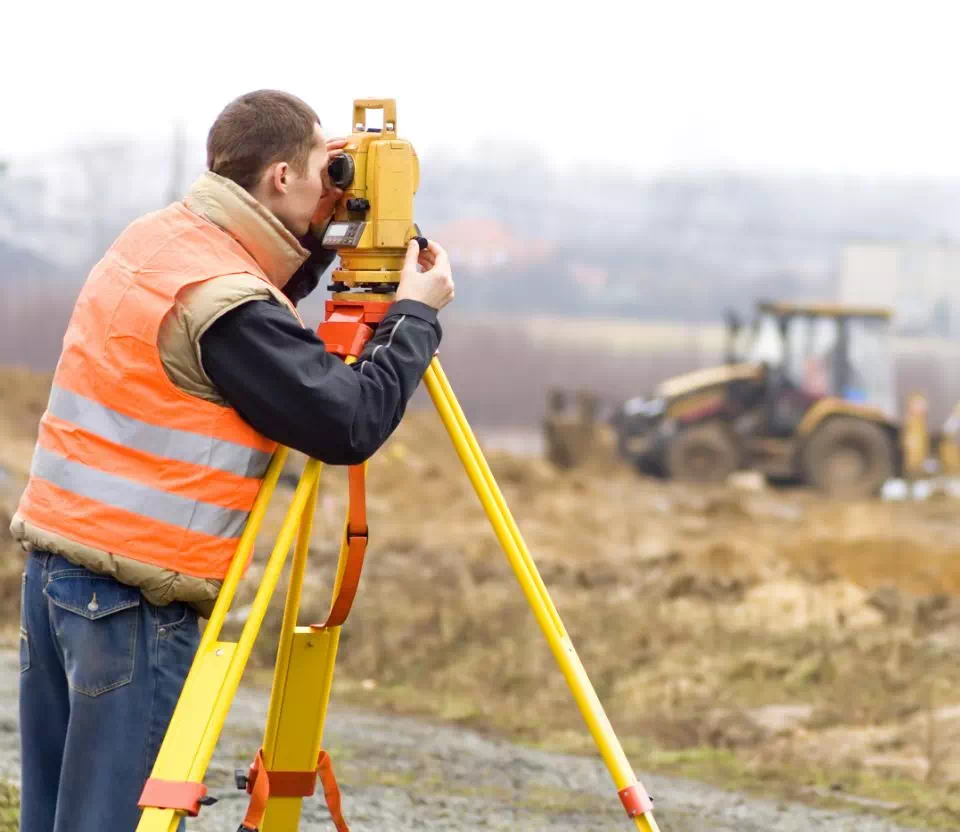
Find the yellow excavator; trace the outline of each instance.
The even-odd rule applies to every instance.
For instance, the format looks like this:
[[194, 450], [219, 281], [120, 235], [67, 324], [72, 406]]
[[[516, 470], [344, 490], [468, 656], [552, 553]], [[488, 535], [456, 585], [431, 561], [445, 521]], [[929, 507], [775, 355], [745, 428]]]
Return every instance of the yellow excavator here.
[[[619, 454], [644, 473], [693, 482], [721, 482], [737, 469], [755, 469], [771, 479], [804, 483], [836, 496], [857, 497], [877, 494], [890, 478], [923, 476], [931, 452], [938, 454], [945, 472], [960, 471], [957, 436], [960, 431], [960, 408], [941, 434], [929, 435], [924, 401], [913, 396], [902, 419], [898, 411], [890, 340], [891, 310], [882, 308], [821, 303], [760, 302], [749, 328], [728, 314], [728, 346], [725, 364], [664, 380], [649, 396], [633, 397], [619, 405], [612, 419]], [[555, 438], [574, 434], [574, 428], [557, 429], [562, 420], [547, 412], [547, 454], [552, 458], [564, 450]], [[577, 448], [590, 446], [582, 439]]]

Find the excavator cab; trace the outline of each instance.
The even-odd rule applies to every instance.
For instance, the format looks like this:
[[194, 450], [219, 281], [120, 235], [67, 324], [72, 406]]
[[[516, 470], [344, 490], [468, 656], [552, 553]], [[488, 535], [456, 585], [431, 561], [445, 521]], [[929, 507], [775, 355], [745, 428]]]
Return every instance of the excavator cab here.
[[796, 433], [814, 406], [827, 399], [876, 409], [890, 421], [896, 420], [893, 366], [890, 349], [890, 315], [886, 310], [828, 305], [763, 303], [758, 305], [753, 337], [746, 361], [762, 364], [766, 369], [767, 433], [773, 437], [790, 437]]
[[725, 364], [663, 381], [651, 394], [625, 401], [616, 419], [619, 451], [641, 471], [697, 482], [720, 482], [736, 469], [749, 467], [775, 478], [807, 482], [833, 494], [855, 496], [875, 493], [899, 468], [898, 432], [890, 338], [890, 310], [880, 308], [777, 302], [759, 303], [750, 328], [732, 326], [733, 316], [728, 316], [729, 339]]

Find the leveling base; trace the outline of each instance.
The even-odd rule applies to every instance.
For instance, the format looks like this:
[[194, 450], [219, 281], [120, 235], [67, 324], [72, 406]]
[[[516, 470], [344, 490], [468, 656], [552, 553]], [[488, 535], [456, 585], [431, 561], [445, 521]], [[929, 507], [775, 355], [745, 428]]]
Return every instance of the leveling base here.
[[[183, 816], [194, 816], [212, 800], [202, 782], [289, 551], [294, 549], [264, 741], [248, 773], [238, 773], [238, 786], [250, 793], [250, 804], [240, 832], [294, 832], [298, 829], [303, 799], [313, 794], [320, 779], [337, 832], [347, 832], [331, 762], [322, 750], [323, 730], [331, 689], [341, 626], [349, 613], [365, 556], [367, 536], [364, 483], [365, 465], [349, 468], [349, 503], [330, 611], [324, 623], [298, 627], [297, 621], [322, 464], [312, 459], [306, 464], [261, 579], [260, 585], [238, 641], [220, 641], [220, 634], [288, 453], [281, 447], [273, 459], [204, 634], [140, 804], [143, 810], [137, 832], [176, 832]], [[637, 829], [658, 832], [651, 800], [635, 776], [438, 360], [434, 358], [424, 377], [426, 387], [485, 512], [614, 781], [625, 810]], [[346, 294], [327, 302], [327, 318], [320, 331], [329, 349], [352, 363], [389, 306], [383, 299], [358, 301]]]

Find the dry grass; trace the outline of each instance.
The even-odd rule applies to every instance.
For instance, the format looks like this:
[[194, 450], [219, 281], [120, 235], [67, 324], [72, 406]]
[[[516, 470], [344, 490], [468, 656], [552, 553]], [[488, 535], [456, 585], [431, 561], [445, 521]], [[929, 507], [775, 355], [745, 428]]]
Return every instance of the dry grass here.
[[[960, 605], [954, 600], [960, 551], [949, 501], [914, 505], [857, 503], [835, 506], [803, 492], [749, 493], [727, 488], [700, 491], [638, 480], [615, 466], [561, 475], [546, 465], [495, 454], [491, 462], [592, 680], [629, 752], [648, 762], [701, 749], [734, 755], [740, 777], [817, 785], [830, 777], [871, 792], [884, 777], [905, 777], [932, 789], [923, 799], [939, 806], [960, 781], [960, 665], [948, 658], [960, 653]], [[593, 746], [518, 587], [432, 416], [413, 415], [371, 467], [372, 546], [357, 606], [343, 633], [335, 696], [342, 701], [436, 716], [557, 748], [589, 752]], [[343, 485], [328, 481], [323, 497], [303, 621], [323, 618], [343, 502]], [[274, 615], [259, 661], [270, 664], [278, 622]], [[943, 815], [930, 807], [927, 820]]]
[[[701, 489], [644, 481], [602, 458], [585, 470], [560, 474], [545, 463], [497, 453], [490, 462], [594, 684], [626, 748], [637, 761], [706, 776], [818, 789], [835, 781], [874, 796], [891, 776], [923, 788], [919, 820], [932, 824], [949, 815], [960, 780], [960, 552], [955, 503], [943, 500], [923, 504], [829, 503], [809, 493]], [[356, 607], [343, 632], [335, 691], [337, 701], [434, 716], [557, 748], [588, 751], [592, 746], [560, 674], [434, 413], [412, 413], [371, 465], [369, 491], [371, 546]], [[324, 618], [346, 498], [343, 470], [324, 472], [301, 623]], [[0, 377], [5, 424], [12, 433], [1, 461], [15, 472], [26, 471], [13, 449], [30, 444], [49, 381], [15, 374]], [[291, 489], [285, 486], [274, 505], [240, 604], [250, 600], [270, 536], [276, 533]], [[282, 599], [277, 598], [259, 641], [256, 663], [263, 671], [272, 664]], [[11, 551], [0, 587], [14, 611], [20, 562]], [[10, 489], [4, 505], [11, 509], [16, 490]]]
[[46, 406], [51, 375], [34, 373], [26, 369], [14, 367], [0, 369], [0, 463], [10, 476], [17, 478], [25, 477], [29, 470], [38, 422]]
[[19, 825], [19, 817], [20, 797], [18, 788], [4, 782], [0, 782], [0, 832], [17, 832]]

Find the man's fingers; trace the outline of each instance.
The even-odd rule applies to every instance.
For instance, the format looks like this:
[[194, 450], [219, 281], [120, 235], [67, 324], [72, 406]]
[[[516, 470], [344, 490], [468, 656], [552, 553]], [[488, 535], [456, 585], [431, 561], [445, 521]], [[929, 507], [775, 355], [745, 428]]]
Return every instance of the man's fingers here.
[[432, 253], [428, 250], [420, 251], [419, 259], [419, 263], [425, 270], [433, 267], [436, 263], [436, 259]]
[[423, 264], [423, 258], [428, 258], [430, 262], [430, 269], [437, 268], [449, 272], [450, 268], [449, 259], [445, 250], [438, 244], [431, 240], [428, 244], [427, 248], [421, 253], [421, 264]]
[[415, 269], [420, 253], [420, 248], [415, 238], [409, 242], [405, 255], [404, 268]]
[[431, 240], [429, 241], [427, 250], [434, 256], [436, 263], [442, 266], [449, 266], [449, 258], [444, 248], [438, 244]]
[[329, 152], [340, 149], [344, 148], [348, 143], [348, 139], [339, 138], [327, 140], [326, 144], [326, 148]]

